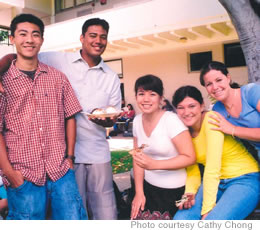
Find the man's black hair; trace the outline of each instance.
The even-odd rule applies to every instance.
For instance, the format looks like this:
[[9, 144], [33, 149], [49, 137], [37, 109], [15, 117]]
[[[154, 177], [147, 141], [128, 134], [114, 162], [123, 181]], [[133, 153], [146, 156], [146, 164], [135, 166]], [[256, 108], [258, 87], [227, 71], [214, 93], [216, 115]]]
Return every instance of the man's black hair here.
[[20, 14], [13, 18], [13, 19], [10, 26], [11, 33], [11, 37], [12, 35], [13, 37], [18, 24], [21, 23], [28, 22], [37, 25], [39, 27], [41, 34], [42, 38], [43, 37], [44, 31], [44, 24], [42, 20], [34, 15], [30, 14]]
[[85, 21], [82, 27], [82, 35], [84, 36], [86, 32], [87, 31], [89, 26], [97, 25], [102, 26], [102, 27], [108, 34], [109, 29], [109, 25], [107, 21], [103, 19], [97, 18], [91, 18], [93, 19], [89, 19]]

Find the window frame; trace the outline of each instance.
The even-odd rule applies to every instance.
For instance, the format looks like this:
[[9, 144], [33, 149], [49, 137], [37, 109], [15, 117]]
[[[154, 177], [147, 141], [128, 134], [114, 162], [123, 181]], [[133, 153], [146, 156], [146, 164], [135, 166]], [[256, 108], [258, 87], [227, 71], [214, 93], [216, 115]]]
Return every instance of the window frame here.
[[[188, 53], [188, 72], [191, 73], [195, 72], [199, 72], [204, 64], [209, 61], [212, 61], [213, 55], [213, 54], [212, 50], [206, 50], [208, 51], [191, 52]], [[210, 56], [206, 57], [203, 58], [208, 60], [205, 60], [201, 63], [199, 63], [200, 65], [200, 67], [194, 67], [194, 65], [198, 65], [198, 63], [197, 64], [195, 63], [191, 63], [194, 61], [194, 57], [195, 58], [199, 60], [202, 58], [197, 57], [200, 55], [208, 55]]]

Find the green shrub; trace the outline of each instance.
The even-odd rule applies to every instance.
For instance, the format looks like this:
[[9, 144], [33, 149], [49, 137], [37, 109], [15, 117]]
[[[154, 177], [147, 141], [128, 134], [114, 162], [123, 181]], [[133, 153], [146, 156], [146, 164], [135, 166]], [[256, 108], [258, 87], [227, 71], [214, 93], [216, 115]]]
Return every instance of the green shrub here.
[[129, 171], [132, 167], [132, 156], [127, 152], [129, 151], [122, 151], [118, 150], [120, 151], [112, 151], [111, 154], [111, 161], [113, 172], [113, 174], [121, 173]]

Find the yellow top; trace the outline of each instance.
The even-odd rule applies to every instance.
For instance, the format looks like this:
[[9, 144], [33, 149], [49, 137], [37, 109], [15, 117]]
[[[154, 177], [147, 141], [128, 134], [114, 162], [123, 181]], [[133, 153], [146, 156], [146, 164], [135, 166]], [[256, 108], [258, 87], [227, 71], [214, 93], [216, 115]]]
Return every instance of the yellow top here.
[[[259, 171], [258, 164], [257, 162], [242, 144], [229, 135], [225, 135], [221, 132], [212, 130], [210, 129], [215, 125], [209, 124], [209, 114], [215, 114], [211, 111], [206, 113], [198, 136], [192, 139], [196, 152], [197, 162], [202, 164], [205, 166], [203, 180], [203, 201], [201, 215], [206, 213], [213, 209], [216, 203], [216, 196], [220, 179], [225, 179], [238, 177], [242, 175]], [[198, 164], [196, 164], [187, 168], [187, 177], [185, 193], [191, 193], [196, 194], [201, 183], [201, 179]]]

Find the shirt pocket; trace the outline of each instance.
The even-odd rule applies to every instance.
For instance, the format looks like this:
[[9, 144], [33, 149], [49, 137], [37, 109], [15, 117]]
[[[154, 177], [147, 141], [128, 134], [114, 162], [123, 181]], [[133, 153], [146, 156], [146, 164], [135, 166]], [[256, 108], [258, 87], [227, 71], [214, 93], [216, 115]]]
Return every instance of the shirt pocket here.
[[6, 97], [7, 103], [9, 106], [7, 107], [11, 107], [22, 102], [26, 103], [27, 99], [28, 101], [29, 97], [31, 97], [33, 93], [32, 90], [28, 90], [28, 88], [23, 88], [22, 86], [20, 87], [10, 87], [6, 93]]
[[24, 127], [31, 119], [32, 114], [33, 110], [32, 99], [32, 91], [24, 88], [18, 89], [20, 90], [16, 90], [13, 87], [11, 91], [10, 89], [6, 94], [6, 108], [4, 116], [5, 122], [5, 129], [17, 134], [23, 132]]

